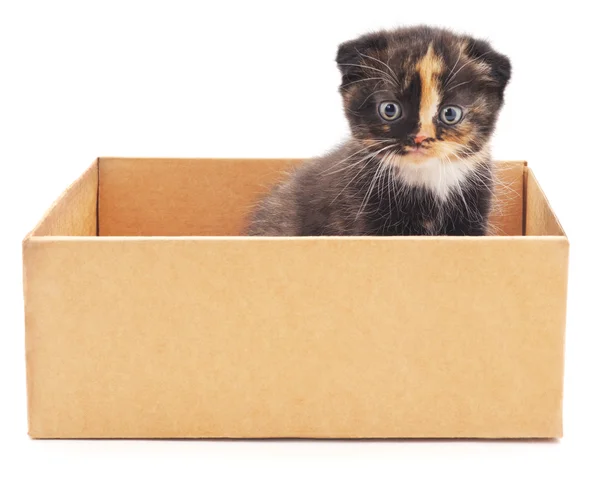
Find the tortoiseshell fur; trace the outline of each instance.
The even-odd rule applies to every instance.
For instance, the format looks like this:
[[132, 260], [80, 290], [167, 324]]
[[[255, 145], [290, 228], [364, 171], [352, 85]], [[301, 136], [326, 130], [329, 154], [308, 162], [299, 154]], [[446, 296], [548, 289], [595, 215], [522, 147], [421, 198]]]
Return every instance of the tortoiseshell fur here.
[[[488, 144], [503, 102], [504, 91], [512, 73], [508, 58], [493, 50], [487, 42], [438, 28], [413, 27], [369, 34], [339, 46], [337, 62], [342, 75], [341, 92], [352, 135], [348, 141], [329, 154], [307, 161], [273, 189], [254, 211], [247, 231], [249, 235], [276, 236], [363, 235], [486, 235], [493, 185], [493, 178]], [[402, 116], [394, 121], [384, 121], [379, 112], [379, 104], [391, 100], [402, 106]], [[449, 105], [460, 106], [464, 115], [457, 124], [447, 125], [440, 120], [440, 111]]]

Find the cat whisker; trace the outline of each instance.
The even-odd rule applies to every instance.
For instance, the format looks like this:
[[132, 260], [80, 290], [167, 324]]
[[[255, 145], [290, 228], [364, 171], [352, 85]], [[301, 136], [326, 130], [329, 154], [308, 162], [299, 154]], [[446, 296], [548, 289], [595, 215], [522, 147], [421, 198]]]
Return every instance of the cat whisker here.
[[[387, 210], [390, 211], [395, 200], [392, 196], [392, 191], [395, 180], [392, 176], [393, 170], [391, 164], [385, 168], [386, 176], [385, 174], [388, 200], [388, 205]], [[384, 224], [384, 228], [386, 228], [389, 220], [391, 226], [392, 213], [388, 211], [387, 215], [386, 220]]]
[[356, 215], [356, 219], [358, 219], [364, 210], [365, 206], [367, 205], [369, 200], [377, 178], [378, 178], [385, 163], [381, 160], [372, 179], [371, 180], [370, 185], [360, 206]]
[[463, 85], [471, 83], [474, 80], [468, 80], [470, 81], [465, 81], [457, 84], [446, 90], [446, 94], [447, 93], [458, 87], [462, 86]]
[[390, 72], [392, 77], [396, 80], [396, 81], [399, 87], [400, 86], [400, 82], [398, 77], [396, 73], [388, 64], [379, 59], [363, 53], [359, 52], [358, 52], [360, 56], [368, 58], [381, 64], [387, 68]]
[[[503, 183], [499, 182], [497, 178], [494, 181], [494, 186], [490, 188], [490, 176], [476, 170], [474, 170], [467, 180], [469, 182], [488, 191], [492, 200], [491, 203], [491, 208], [489, 212], [490, 216], [501, 214], [503, 209], [503, 205], [507, 202], [504, 194], [499, 194], [496, 190], [504, 187]], [[488, 233], [492, 235], [500, 235], [504, 233], [504, 231], [496, 225], [488, 221]], [[470, 164], [468, 162], [459, 156], [455, 157], [466, 164]], [[475, 220], [481, 220], [481, 218], [475, 218]]]
[[342, 66], [352, 66], [371, 70], [375, 71], [387, 78], [387, 82], [391, 80], [392, 85], [399, 86], [401, 85], [397, 84], [396, 79], [388, 73], [378, 68], [362, 64], [350, 63], [343, 63], [339, 65]]
[[[452, 192], [458, 192], [459, 196], [463, 203], [465, 208], [464, 215], [465, 213], [465, 218], [468, 222], [472, 222], [470, 211], [471, 213], [471, 209], [468, 204], [464, 195], [461, 187], [457, 187], [452, 190]], [[450, 164], [451, 161], [447, 155], [443, 155], [443, 160], [444, 160], [443, 164]], [[445, 165], [444, 168], [445, 170]]]
[[361, 108], [365, 105], [369, 98], [376, 94], [385, 91], [389, 91], [385, 89], [379, 89], [369, 94], [364, 100], [358, 108], [360, 109]]
[[366, 156], [363, 161], [364, 163], [360, 169], [347, 183], [341, 190], [334, 198], [331, 202], [332, 206], [336, 200], [340, 197], [350, 184], [352, 184], [356, 178], [357, 178], [373, 159], [377, 157], [377, 155], [386, 150], [395, 146], [396, 145], [391, 145], [379, 149], [379, 150]]
[[333, 174], [338, 174], [355, 169], [364, 164], [368, 163], [371, 158], [372, 154], [370, 153], [368, 154], [367, 154], [362, 158], [355, 162], [353, 162], [346, 166], [335, 171], [329, 172], [331, 173], [324, 174], [324, 176], [329, 176]]
[[[333, 174], [337, 174], [348, 169], [355, 167], [365, 161], [368, 156], [367, 154], [365, 157], [342, 168], [334, 171], [330, 171], [333, 167], [325, 170], [322, 174], [324, 176], [328, 176]], [[353, 154], [342, 159], [341, 162], [347, 162], [348, 160], [364, 151], [367, 151], [376, 146], [380, 146], [384, 142], [379, 142], [376, 144], [370, 145], [354, 153]]]
[[478, 151], [473, 150], [472, 148], [464, 144], [459, 143], [451, 141], [445, 140], [445, 143], [452, 145], [457, 147], [459, 153], [467, 153], [471, 155], [477, 154]]
[[[343, 88], [346, 88], [352, 85], [366, 81], [372, 81], [377, 80], [390, 83], [390, 80], [386, 78], [378, 77], [367, 77], [369, 78], [365, 78], [358, 80], [353, 81], [344, 85]], [[395, 86], [393, 83], [391, 85]]]
[[453, 78], [457, 76], [459, 72], [467, 66], [479, 60], [489, 53], [491, 53], [491, 51], [487, 51], [477, 57], [474, 58], [468, 61], [463, 65], [447, 80], [445, 84], [450, 84]]
[[[461, 49], [459, 53], [459, 55], [453, 67], [448, 75], [448, 78], [450, 78], [457, 66], [462, 57], [463, 50]], [[444, 89], [447, 84], [448, 82], [448, 79], [447, 79], [442, 86]]]
[[[439, 174], [438, 189], [441, 190], [442, 178], [443, 177], [442, 172], [442, 168], [439, 169]], [[445, 172], [445, 168], [444, 164], [445, 164], [443, 160], [442, 163], [444, 170], [444, 174]]]

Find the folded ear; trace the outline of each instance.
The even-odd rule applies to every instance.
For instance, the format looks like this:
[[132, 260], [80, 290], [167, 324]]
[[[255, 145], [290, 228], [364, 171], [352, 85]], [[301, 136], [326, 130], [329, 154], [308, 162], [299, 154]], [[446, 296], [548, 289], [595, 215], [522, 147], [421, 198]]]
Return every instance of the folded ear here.
[[511, 77], [511, 64], [508, 57], [495, 51], [488, 42], [481, 40], [471, 39], [469, 43], [468, 52], [470, 57], [476, 60], [489, 65], [491, 69], [491, 73], [493, 80], [499, 85], [501, 94], [502, 94]]
[[378, 57], [377, 51], [386, 50], [388, 43], [386, 37], [379, 33], [375, 33], [362, 36], [354, 40], [339, 44], [336, 60], [338, 67], [342, 74], [342, 87], [369, 75], [369, 71], [363, 67], [365, 55]]

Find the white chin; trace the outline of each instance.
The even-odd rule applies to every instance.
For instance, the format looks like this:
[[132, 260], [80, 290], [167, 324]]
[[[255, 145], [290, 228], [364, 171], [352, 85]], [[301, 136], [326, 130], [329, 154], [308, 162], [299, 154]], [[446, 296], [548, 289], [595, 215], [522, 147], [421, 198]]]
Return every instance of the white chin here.
[[458, 189], [475, 166], [475, 164], [470, 162], [456, 161], [444, 161], [436, 157], [428, 156], [426, 151], [411, 153], [401, 156], [395, 156], [393, 161], [401, 180], [410, 186], [427, 188], [442, 200], [447, 199], [453, 189]]

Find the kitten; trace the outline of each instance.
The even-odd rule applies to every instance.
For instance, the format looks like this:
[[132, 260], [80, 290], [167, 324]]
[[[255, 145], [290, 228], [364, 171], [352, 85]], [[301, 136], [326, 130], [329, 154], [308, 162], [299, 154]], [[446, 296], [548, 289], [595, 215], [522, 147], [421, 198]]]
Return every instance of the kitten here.
[[352, 134], [351, 139], [334, 151], [322, 157], [307, 161], [290, 175], [288, 180], [278, 185], [256, 208], [247, 231], [249, 235], [276, 236], [361, 235], [482, 235], [486, 233], [493, 183], [488, 143], [503, 102], [504, 91], [512, 72], [508, 58], [493, 50], [487, 42], [441, 29], [421, 26], [369, 34], [339, 45], [337, 63], [342, 75], [340, 90]]

